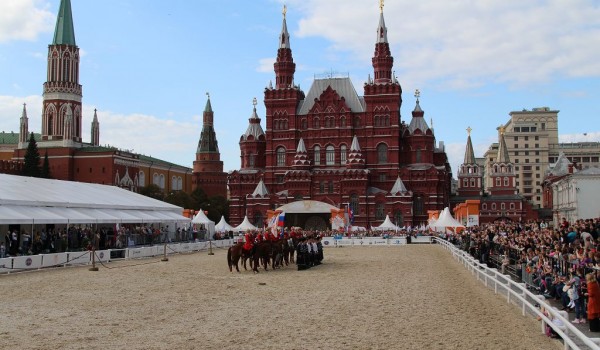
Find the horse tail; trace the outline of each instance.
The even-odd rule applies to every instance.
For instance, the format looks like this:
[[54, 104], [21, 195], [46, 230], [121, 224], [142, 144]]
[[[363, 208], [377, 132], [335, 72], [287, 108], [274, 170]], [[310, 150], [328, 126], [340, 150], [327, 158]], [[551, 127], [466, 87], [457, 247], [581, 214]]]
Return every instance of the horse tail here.
[[231, 273], [232, 271], [233, 264], [232, 259], [232, 247], [229, 247], [227, 253], [227, 258], [228, 266]]

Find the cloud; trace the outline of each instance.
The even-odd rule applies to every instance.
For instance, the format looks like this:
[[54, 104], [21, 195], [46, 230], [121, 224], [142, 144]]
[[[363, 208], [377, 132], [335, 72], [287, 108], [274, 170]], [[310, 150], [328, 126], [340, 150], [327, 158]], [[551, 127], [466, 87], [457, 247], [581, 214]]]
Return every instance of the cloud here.
[[48, 10], [49, 4], [44, 4], [39, 0], [2, 0], [0, 3], [0, 43], [16, 40], [35, 40], [40, 33], [51, 31], [53, 27], [53, 23], [55, 19], [55, 15]]
[[600, 130], [595, 132], [590, 132], [574, 134], [567, 134], [559, 135], [559, 142], [562, 143], [588, 142], [600, 142]]
[[276, 60], [273, 56], [269, 58], [263, 58], [259, 60], [259, 64], [257, 68], [256, 69], [257, 72], [266, 73], [272, 73], [274, 70], [274, 66], [273, 66]]
[[[592, 0], [554, 1], [550, 0], [524, 1], [491, 0], [487, 1], [468, 0], [459, 2], [452, 1], [432, 0], [417, 2], [401, 1], [387, 2], [384, 11], [389, 40], [398, 75], [404, 81], [419, 85], [426, 81], [445, 89], [478, 87], [485, 83], [505, 83], [516, 85], [545, 82], [556, 77], [600, 77], [600, 62], [597, 58], [597, 49], [600, 45], [600, 6]], [[300, 37], [323, 37], [331, 42], [331, 48], [339, 52], [347, 52], [351, 59], [363, 61], [372, 57], [378, 18], [377, 2], [360, 0], [292, 0], [288, 3], [302, 14], [298, 31], [292, 35]]]

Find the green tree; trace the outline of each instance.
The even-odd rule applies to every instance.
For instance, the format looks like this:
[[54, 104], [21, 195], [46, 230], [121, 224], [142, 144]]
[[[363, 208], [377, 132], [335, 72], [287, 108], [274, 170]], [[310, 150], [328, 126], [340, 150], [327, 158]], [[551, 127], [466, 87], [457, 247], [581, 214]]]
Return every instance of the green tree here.
[[40, 177], [41, 173], [40, 162], [40, 156], [36, 141], [35, 140], [33, 132], [31, 132], [29, 140], [28, 145], [24, 158], [24, 165], [22, 175], [27, 176], [36, 177]]
[[41, 177], [44, 178], [50, 179], [51, 177], [49, 163], [48, 154], [46, 150], [43, 163], [41, 170]]
[[152, 198], [160, 200], [164, 200], [164, 194], [162, 190], [158, 185], [154, 184], [148, 184], [148, 185], [139, 189], [138, 193]]
[[192, 206], [193, 201], [192, 197], [190, 195], [183, 191], [176, 191], [168, 194], [164, 199], [165, 202], [178, 206], [179, 206], [185, 209], [189, 209], [193, 208], [193, 204]]

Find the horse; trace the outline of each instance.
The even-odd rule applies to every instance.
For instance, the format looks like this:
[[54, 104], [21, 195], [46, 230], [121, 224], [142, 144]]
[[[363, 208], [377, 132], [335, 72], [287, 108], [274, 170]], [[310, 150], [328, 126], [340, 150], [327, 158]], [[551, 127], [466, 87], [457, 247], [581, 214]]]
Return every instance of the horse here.
[[[238, 263], [241, 257], [243, 263], [244, 269], [247, 270], [246, 265], [246, 260], [252, 257], [252, 253], [247, 251], [243, 247], [244, 243], [240, 242], [228, 248], [227, 257], [228, 265], [231, 273], [234, 265], [237, 272], [240, 272]], [[252, 267], [252, 263], [253, 259], [251, 261], [251, 269]], [[258, 261], [255, 261], [255, 264], [258, 264]]]

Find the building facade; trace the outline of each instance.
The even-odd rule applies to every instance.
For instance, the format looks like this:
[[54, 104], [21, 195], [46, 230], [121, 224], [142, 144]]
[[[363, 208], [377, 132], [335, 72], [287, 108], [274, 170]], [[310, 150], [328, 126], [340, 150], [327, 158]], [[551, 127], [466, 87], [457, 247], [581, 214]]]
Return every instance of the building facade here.
[[[513, 111], [509, 113], [510, 117], [509, 121], [503, 125], [509, 154], [515, 165], [516, 182], [519, 193], [523, 195], [538, 208], [543, 205], [543, 189], [542, 185], [545, 173], [550, 165], [557, 160], [561, 151], [567, 158], [580, 164], [585, 168], [600, 166], [600, 143], [596, 142], [570, 143], [559, 143], [558, 134], [558, 110], [553, 110], [547, 107], [539, 107], [531, 110]], [[486, 160], [486, 169], [489, 169], [489, 165], [494, 162], [497, 154], [498, 144], [496, 143], [491, 145], [485, 156]], [[486, 172], [485, 177], [485, 182], [490, 185], [490, 174]]]
[[[443, 144], [436, 142], [434, 130], [427, 125], [417, 92], [412, 118], [408, 124], [401, 120], [402, 89], [392, 70], [394, 59], [390, 52], [383, 12], [380, 15], [372, 61], [373, 77], [369, 76], [364, 86], [364, 96], [358, 95], [349, 77], [332, 75], [314, 80], [307, 94], [294, 84], [295, 66], [284, 12], [276, 60], [274, 64], [275, 82], [264, 89], [264, 101], [266, 108], [266, 133], [262, 128], [255, 107], [246, 132], [240, 139], [241, 169], [229, 173], [230, 207], [230, 222], [238, 225], [246, 215], [256, 226], [264, 226], [266, 211], [297, 200], [316, 200], [341, 208], [349, 207], [354, 216], [354, 225], [361, 226], [379, 225], [388, 214], [399, 226], [426, 223], [428, 210], [440, 210], [449, 204], [451, 172]], [[328, 222], [311, 222], [309, 217], [304, 227], [330, 227]]]

